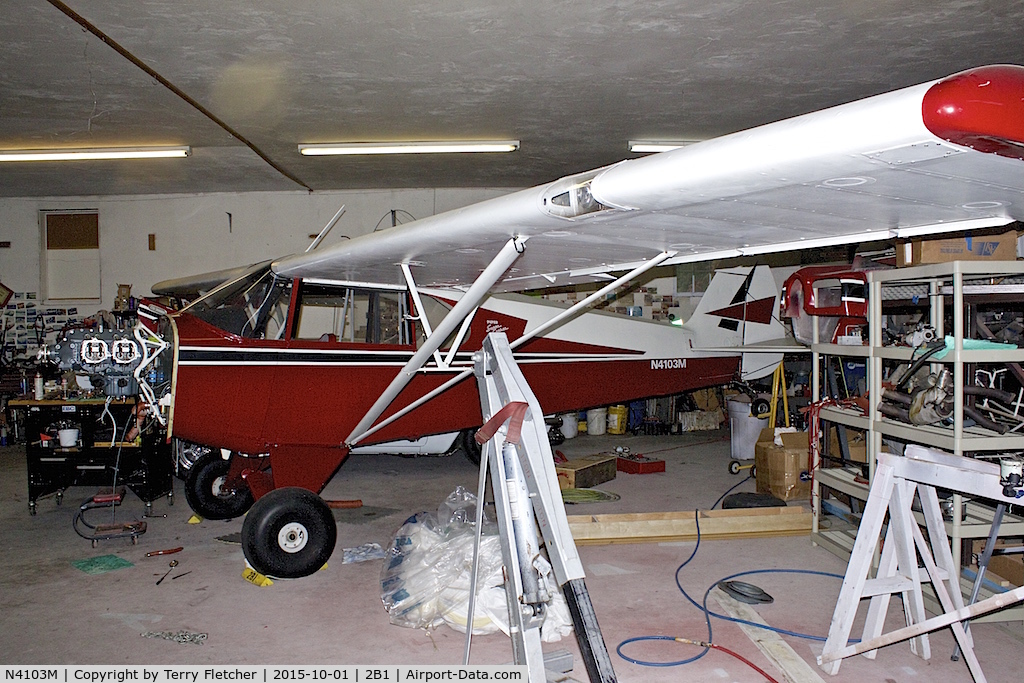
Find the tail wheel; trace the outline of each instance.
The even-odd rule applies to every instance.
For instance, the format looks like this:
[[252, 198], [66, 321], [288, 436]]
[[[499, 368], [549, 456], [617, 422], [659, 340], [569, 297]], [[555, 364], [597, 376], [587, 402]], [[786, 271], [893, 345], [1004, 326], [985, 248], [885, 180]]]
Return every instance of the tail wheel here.
[[753, 399], [751, 406], [751, 412], [752, 416], [760, 418], [767, 417], [771, 414], [771, 403], [768, 399], [760, 398]]
[[733, 460], [729, 462], [728, 469], [729, 473], [735, 475], [739, 473], [740, 469], [740, 464], [737, 460]]
[[255, 570], [265, 575], [278, 578], [297, 578], [313, 574], [327, 562], [333, 552], [337, 538], [337, 527], [330, 508], [317, 494], [299, 487], [286, 487], [271, 491], [255, 502], [244, 521], [242, 529], [242, 546], [246, 559]]
[[185, 479], [185, 493], [186, 499], [192, 510], [205, 519], [216, 520], [238, 517], [245, 513], [254, 503], [254, 497], [247, 484], [243, 484], [240, 488], [225, 488], [225, 484], [230, 466], [229, 461], [222, 458], [219, 452], [214, 451], [202, 455], [190, 468]]

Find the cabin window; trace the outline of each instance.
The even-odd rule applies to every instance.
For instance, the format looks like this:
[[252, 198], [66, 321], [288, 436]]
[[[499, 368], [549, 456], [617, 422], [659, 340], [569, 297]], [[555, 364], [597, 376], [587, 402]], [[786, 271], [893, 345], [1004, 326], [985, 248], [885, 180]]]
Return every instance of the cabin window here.
[[265, 339], [282, 339], [286, 328], [287, 313], [290, 300], [292, 279], [277, 277], [269, 268], [263, 267], [242, 277], [235, 281], [217, 288], [185, 309], [189, 313], [229, 333], [246, 338]]
[[403, 290], [374, 290], [348, 287], [343, 285], [312, 283], [304, 283], [300, 292], [294, 334], [295, 339], [381, 344], [408, 345], [413, 343], [413, 332], [409, 317], [408, 294]]

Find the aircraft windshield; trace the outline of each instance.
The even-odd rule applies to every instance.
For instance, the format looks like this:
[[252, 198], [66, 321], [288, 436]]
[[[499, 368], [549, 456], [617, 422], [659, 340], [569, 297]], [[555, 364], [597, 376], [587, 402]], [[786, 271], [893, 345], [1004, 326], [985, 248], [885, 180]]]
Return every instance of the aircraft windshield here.
[[227, 285], [214, 290], [183, 310], [225, 331], [245, 338], [278, 339], [283, 337], [290, 298], [292, 280], [277, 277], [268, 266], [264, 266]]

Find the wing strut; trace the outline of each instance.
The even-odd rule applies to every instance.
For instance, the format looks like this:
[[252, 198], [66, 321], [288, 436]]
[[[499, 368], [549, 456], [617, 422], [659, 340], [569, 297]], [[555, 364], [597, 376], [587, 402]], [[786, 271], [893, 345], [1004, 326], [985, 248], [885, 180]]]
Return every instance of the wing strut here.
[[[432, 336], [433, 332], [423, 306], [421, 298], [409, 265], [403, 262], [400, 265], [408, 286], [416, 311], [416, 317], [423, 329], [427, 340]], [[443, 368], [447, 367], [438, 350], [434, 349], [433, 356], [437, 365]]]
[[[518, 338], [509, 344], [513, 350], [534, 338], [552, 329], [563, 321], [576, 315], [583, 309], [642, 274], [675, 256], [676, 252], [663, 252], [626, 273], [554, 317]], [[441, 394], [473, 374], [473, 369], [467, 369], [456, 375], [441, 385], [379, 423], [360, 433], [358, 426], [352, 435], [359, 434], [354, 439], [350, 436], [346, 441], [349, 446], [353, 446], [363, 439], [404, 416]], [[457, 348], [468, 325], [464, 323], [453, 349]], [[454, 308], [446, 317], [442, 324], [455, 312]], [[466, 319], [475, 313], [476, 305]], [[453, 354], [449, 354], [449, 363]], [[460, 303], [466, 299], [464, 296]]]
[[524, 250], [525, 237], [514, 237], [508, 241], [463, 296], [440, 323], [433, 333], [409, 360], [345, 440], [346, 445], [353, 446], [360, 440], [368, 435], [367, 431], [389, 406], [468, 313], [476, 308], [488, 295], [489, 291]]

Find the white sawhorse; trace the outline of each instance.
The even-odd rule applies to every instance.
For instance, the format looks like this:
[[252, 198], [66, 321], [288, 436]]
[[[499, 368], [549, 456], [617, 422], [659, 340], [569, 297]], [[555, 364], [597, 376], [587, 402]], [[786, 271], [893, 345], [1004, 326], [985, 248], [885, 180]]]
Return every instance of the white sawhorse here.
[[[908, 446], [904, 457], [881, 453], [826, 642], [818, 662], [828, 674], [837, 674], [842, 659], [859, 653], [873, 659], [879, 647], [910, 639], [912, 652], [925, 659], [931, 658], [928, 633], [949, 625], [972, 675], [978, 683], [986, 681], [973, 649], [973, 640], [963, 621], [1024, 600], [1024, 586], [965, 607], [959, 583], [959, 567], [955, 568], [935, 488], [943, 488], [1006, 503], [1014, 501], [1003, 496], [998, 465], [957, 456], [917, 446]], [[884, 634], [882, 630], [891, 597], [898, 592], [902, 597], [907, 626]], [[847, 645], [861, 598], [870, 598], [861, 643]], [[929, 581], [944, 613], [929, 619], [925, 615], [922, 585]], [[889, 522], [875, 579], [868, 578], [875, 549], [888, 511]], [[911, 508], [917, 492], [929, 539], [925, 539]]]

